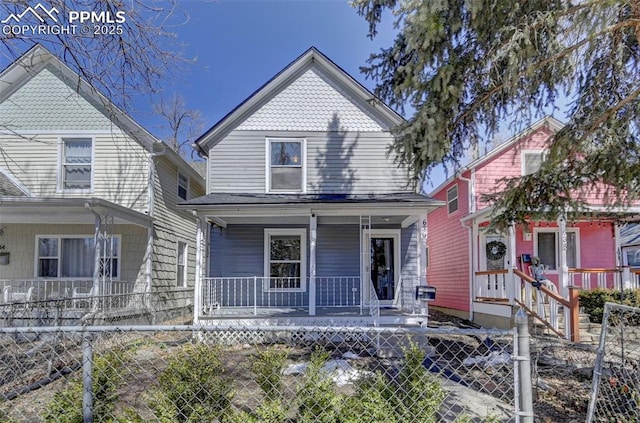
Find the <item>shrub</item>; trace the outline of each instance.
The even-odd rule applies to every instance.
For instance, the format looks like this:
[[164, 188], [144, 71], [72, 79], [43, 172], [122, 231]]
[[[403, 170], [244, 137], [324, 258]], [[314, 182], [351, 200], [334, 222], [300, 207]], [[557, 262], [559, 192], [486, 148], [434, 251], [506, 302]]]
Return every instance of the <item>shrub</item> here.
[[277, 400], [282, 398], [283, 383], [282, 378], [282, 373], [287, 357], [287, 351], [283, 350], [268, 349], [258, 352], [251, 365], [251, 369], [255, 377], [256, 382], [263, 392], [266, 400], [271, 401]]
[[312, 354], [305, 375], [305, 380], [302, 386], [297, 393], [299, 402], [298, 413], [299, 417], [297, 421], [303, 423], [336, 423], [341, 421], [341, 405], [344, 398], [335, 392], [333, 380], [327, 374], [322, 371], [322, 368], [330, 357], [330, 353], [318, 348]]
[[438, 412], [446, 395], [437, 376], [431, 374], [423, 365], [425, 355], [415, 344], [411, 344], [409, 348], [405, 348], [402, 367], [396, 377], [392, 379], [388, 379], [378, 372], [375, 377], [358, 382], [355, 395], [348, 400], [348, 405], [345, 409], [345, 422], [354, 423], [363, 423], [373, 421], [382, 421], [392, 423], [410, 421], [429, 423], [434, 423], [438, 421]]
[[223, 376], [224, 369], [219, 358], [219, 349], [202, 344], [196, 345], [187, 345], [171, 357], [165, 370], [159, 375], [159, 387], [152, 391], [150, 405], [161, 422], [187, 422], [216, 421], [222, 419], [226, 415], [230, 408], [233, 391], [232, 380]]
[[[124, 364], [128, 357], [128, 352], [121, 348], [117, 348], [100, 355], [94, 354], [93, 369], [93, 414], [95, 422], [110, 422], [115, 409], [116, 391], [123, 382], [123, 374]], [[55, 394], [52, 401], [48, 405], [44, 418], [45, 422], [68, 423], [80, 423], [84, 422], [82, 411], [83, 384], [81, 375], [78, 375], [71, 380], [67, 388]]]
[[[602, 323], [604, 311], [604, 306], [606, 302], [611, 302], [636, 307], [640, 307], [640, 290], [626, 290], [621, 293], [619, 290], [603, 289], [598, 289], [589, 291], [580, 291], [580, 305], [589, 316], [591, 322], [598, 323]], [[640, 322], [629, 322], [636, 325]]]

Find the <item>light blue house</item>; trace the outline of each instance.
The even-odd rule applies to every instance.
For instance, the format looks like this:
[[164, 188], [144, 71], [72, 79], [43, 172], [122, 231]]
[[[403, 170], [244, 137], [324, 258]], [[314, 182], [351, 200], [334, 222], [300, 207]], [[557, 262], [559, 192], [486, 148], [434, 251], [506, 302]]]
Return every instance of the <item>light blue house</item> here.
[[421, 195], [409, 185], [406, 169], [399, 168], [388, 151], [393, 140], [390, 129], [402, 122], [402, 118], [315, 48], [311, 48], [280, 72], [197, 140], [197, 145], [207, 160], [207, 195], [187, 201], [180, 206], [196, 211], [200, 221], [197, 251], [195, 323], [236, 315], [291, 315], [372, 317], [377, 323], [380, 308], [407, 308], [415, 312], [414, 286], [425, 283], [426, 245], [426, 213], [442, 203]]

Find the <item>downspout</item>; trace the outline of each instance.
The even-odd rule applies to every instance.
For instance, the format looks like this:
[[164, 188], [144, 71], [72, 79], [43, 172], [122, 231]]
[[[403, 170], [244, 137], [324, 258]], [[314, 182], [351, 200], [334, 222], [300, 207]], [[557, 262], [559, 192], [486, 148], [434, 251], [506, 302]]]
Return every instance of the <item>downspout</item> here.
[[[474, 312], [473, 303], [475, 281], [474, 264], [473, 254], [474, 248], [474, 243], [473, 228], [461, 221], [461, 226], [467, 229], [469, 242], [468, 259], [469, 267], [468, 265], [469, 291], [469, 320], [473, 321]], [[468, 209], [467, 216], [476, 212], [475, 195], [475, 169], [471, 169], [471, 178], [466, 178], [462, 176], [462, 172], [458, 174], [458, 179], [467, 183], [468, 189]]]
[[[154, 227], [155, 223], [153, 218], [155, 213], [155, 206], [154, 208], [155, 196], [154, 182], [155, 178], [155, 157], [163, 156], [166, 152], [166, 145], [158, 145], [161, 149], [155, 152], [149, 152], [148, 163], [149, 167], [148, 172], [147, 191], [148, 189], [148, 208], [147, 212], [151, 220], [151, 224], [148, 228], [147, 232], [147, 242], [145, 256], [146, 256], [145, 273], [145, 286], [144, 293], [151, 293], [152, 281], [153, 246]], [[154, 143], [152, 147], [152, 151], [155, 149], [155, 146], [163, 143]]]

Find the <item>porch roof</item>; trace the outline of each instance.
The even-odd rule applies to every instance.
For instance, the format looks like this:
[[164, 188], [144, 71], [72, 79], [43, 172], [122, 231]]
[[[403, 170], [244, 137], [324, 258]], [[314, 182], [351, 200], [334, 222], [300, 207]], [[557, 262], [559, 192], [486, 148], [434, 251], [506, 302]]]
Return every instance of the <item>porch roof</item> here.
[[[570, 210], [566, 213], [571, 219], [579, 221], [586, 221], [597, 220], [601, 221], [640, 222], [640, 206], [634, 206], [627, 207], [590, 206], [588, 206], [583, 210]], [[472, 214], [466, 216], [461, 219], [462, 223], [476, 219], [483, 221], [490, 221], [492, 215], [494, 211], [494, 207], [488, 206]]]
[[95, 224], [95, 217], [92, 210], [101, 215], [113, 215], [115, 224], [133, 224], [145, 227], [149, 227], [152, 223], [152, 218], [145, 214], [99, 198], [61, 198], [39, 197], [0, 197], [0, 222], [5, 223], [13, 223], [17, 224], [30, 223]]
[[195, 208], [199, 206], [248, 205], [256, 206], [263, 205], [268, 206], [279, 205], [314, 204], [355, 204], [384, 205], [400, 203], [406, 205], [413, 205], [434, 208], [444, 205], [444, 202], [415, 193], [364, 194], [284, 194], [250, 193], [211, 193], [180, 204], [184, 208]]

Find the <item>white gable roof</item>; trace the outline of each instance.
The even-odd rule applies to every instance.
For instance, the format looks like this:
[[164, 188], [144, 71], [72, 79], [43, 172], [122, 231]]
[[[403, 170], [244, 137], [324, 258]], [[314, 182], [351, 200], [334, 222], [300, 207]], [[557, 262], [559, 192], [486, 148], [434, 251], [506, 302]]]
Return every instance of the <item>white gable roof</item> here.
[[[368, 90], [315, 48], [312, 47], [295, 60], [212, 127], [195, 142], [205, 151], [225, 137], [231, 130], [298, 131], [351, 131], [374, 132], [386, 131], [404, 121], [402, 117], [379, 100]], [[339, 121], [339, 128], [332, 128], [332, 122]]]

